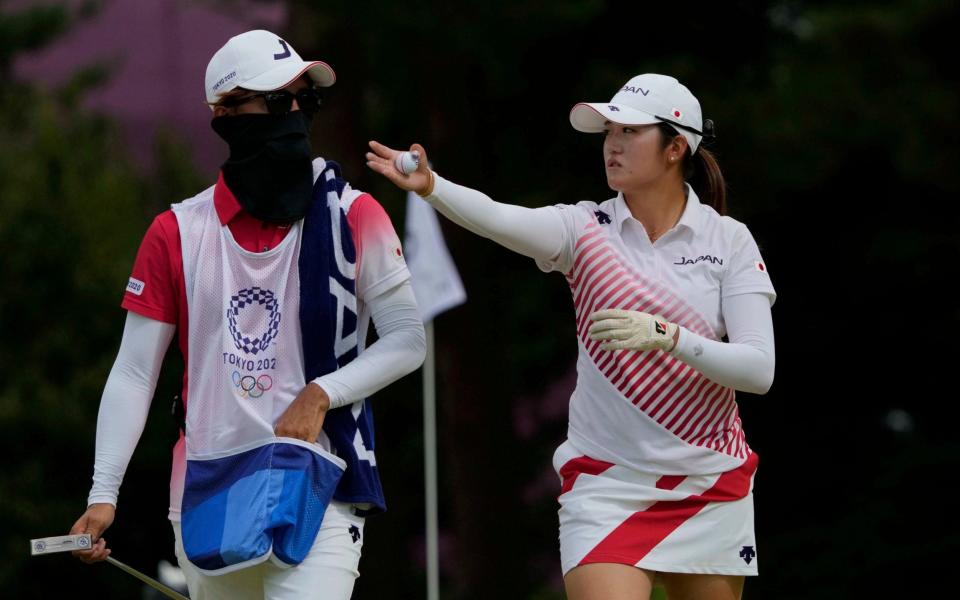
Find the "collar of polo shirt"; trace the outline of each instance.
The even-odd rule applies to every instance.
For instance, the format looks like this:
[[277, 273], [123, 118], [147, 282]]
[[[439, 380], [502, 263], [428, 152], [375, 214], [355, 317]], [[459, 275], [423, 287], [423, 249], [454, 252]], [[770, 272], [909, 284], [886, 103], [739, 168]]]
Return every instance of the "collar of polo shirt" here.
[[[693, 189], [688, 183], [684, 183], [687, 190], [687, 202], [682, 215], [676, 226], [684, 226], [695, 232], [698, 228], [701, 222], [700, 206], [701, 204], [697, 195]], [[623, 224], [628, 218], [632, 218], [632, 214], [626, 204], [622, 193], [618, 193], [614, 204], [615, 208], [614, 220], [616, 223], [618, 230], [622, 232]]]

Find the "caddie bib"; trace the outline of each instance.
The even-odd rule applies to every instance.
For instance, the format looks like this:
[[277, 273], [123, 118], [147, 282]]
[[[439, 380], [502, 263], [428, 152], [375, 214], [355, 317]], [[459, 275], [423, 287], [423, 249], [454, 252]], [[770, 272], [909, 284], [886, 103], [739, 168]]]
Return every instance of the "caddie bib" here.
[[305, 558], [313, 544], [327, 507], [345, 467], [344, 461], [314, 443], [274, 436], [274, 424], [306, 384], [300, 324], [300, 284], [298, 266], [303, 222], [297, 222], [278, 247], [263, 253], [247, 252], [236, 243], [228, 227], [219, 222], [211, 192], [173, 206], [180, 230], [188, 310], [188, 406], [185, 429], [187, 466], [182, 507], [183, 546], [188, 559], [206, 574], [222, 574], [270, 559], [281, 565], [294, 566]]

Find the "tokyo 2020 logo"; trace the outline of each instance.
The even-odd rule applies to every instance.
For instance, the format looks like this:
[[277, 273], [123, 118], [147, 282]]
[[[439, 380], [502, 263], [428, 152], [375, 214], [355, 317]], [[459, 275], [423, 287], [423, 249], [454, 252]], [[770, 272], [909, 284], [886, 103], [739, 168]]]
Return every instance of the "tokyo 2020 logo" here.
[[[237, 294], [231, 297], [226, 314], [230, 333], [237, 348], [245, 353], [254, 355], [266, 350], [278, 333], [281, 316], [277, 299], [272, 291], [263, 289], [258, 286], [240, 290]], [[254, 308], [261, 307], [268, 312], [268, 323], [266, 331], [258, 337], [251, 337], [240, 330], [237, 321], [241, 310], [249, 307]]]
[[273, 381], [270, 375], [266, 374], [262, 374], [257, 377], [250, 375], [242, 375], [237, 371], [233, 371], [232, 376], [233, 385], [239, 390], [240, 397], [260, 398], [267, 391], [271, 389], [273, 385]]

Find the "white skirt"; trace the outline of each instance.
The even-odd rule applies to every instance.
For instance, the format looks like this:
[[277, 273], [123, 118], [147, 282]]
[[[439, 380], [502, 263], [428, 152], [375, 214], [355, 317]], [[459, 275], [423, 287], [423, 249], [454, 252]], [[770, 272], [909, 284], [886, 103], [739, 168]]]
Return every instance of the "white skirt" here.
[[554, 454], [553, 464], [562, 482], [559, 511], [561, 562], [564, 575], [576, 566], [593, 563], [626, 564], [656, 572], [753, 576], [758, 574], [757, 548], [754, 535], [753, 480], [759, 459], [753, 452], [741, 467], [726, 473], [695, 476], [663, 476], [645, 473], [585, 456], [566, 440]]

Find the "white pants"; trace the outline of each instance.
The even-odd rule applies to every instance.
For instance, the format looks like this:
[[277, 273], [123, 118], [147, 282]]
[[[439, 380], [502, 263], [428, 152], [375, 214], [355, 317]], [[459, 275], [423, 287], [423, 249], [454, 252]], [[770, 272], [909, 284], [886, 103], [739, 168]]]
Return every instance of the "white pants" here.
[[183, 550], [180, 522], [172, 522], [175, 538], [175, 551], [179, 564], [185, 575], [191, 600], [348, 600], [351, 596], [355, 580], [359, 576], [358, 567], [363, 540], [364, 518], [353, 515], [349, 504], [331, 501], [325, 513], [322, 525], [312, 549], [304, 561], [295, 567], [283, 568], [268, 560], [260, 564], [222, 575], [214, 576], [204, 574], [188, 561]]

